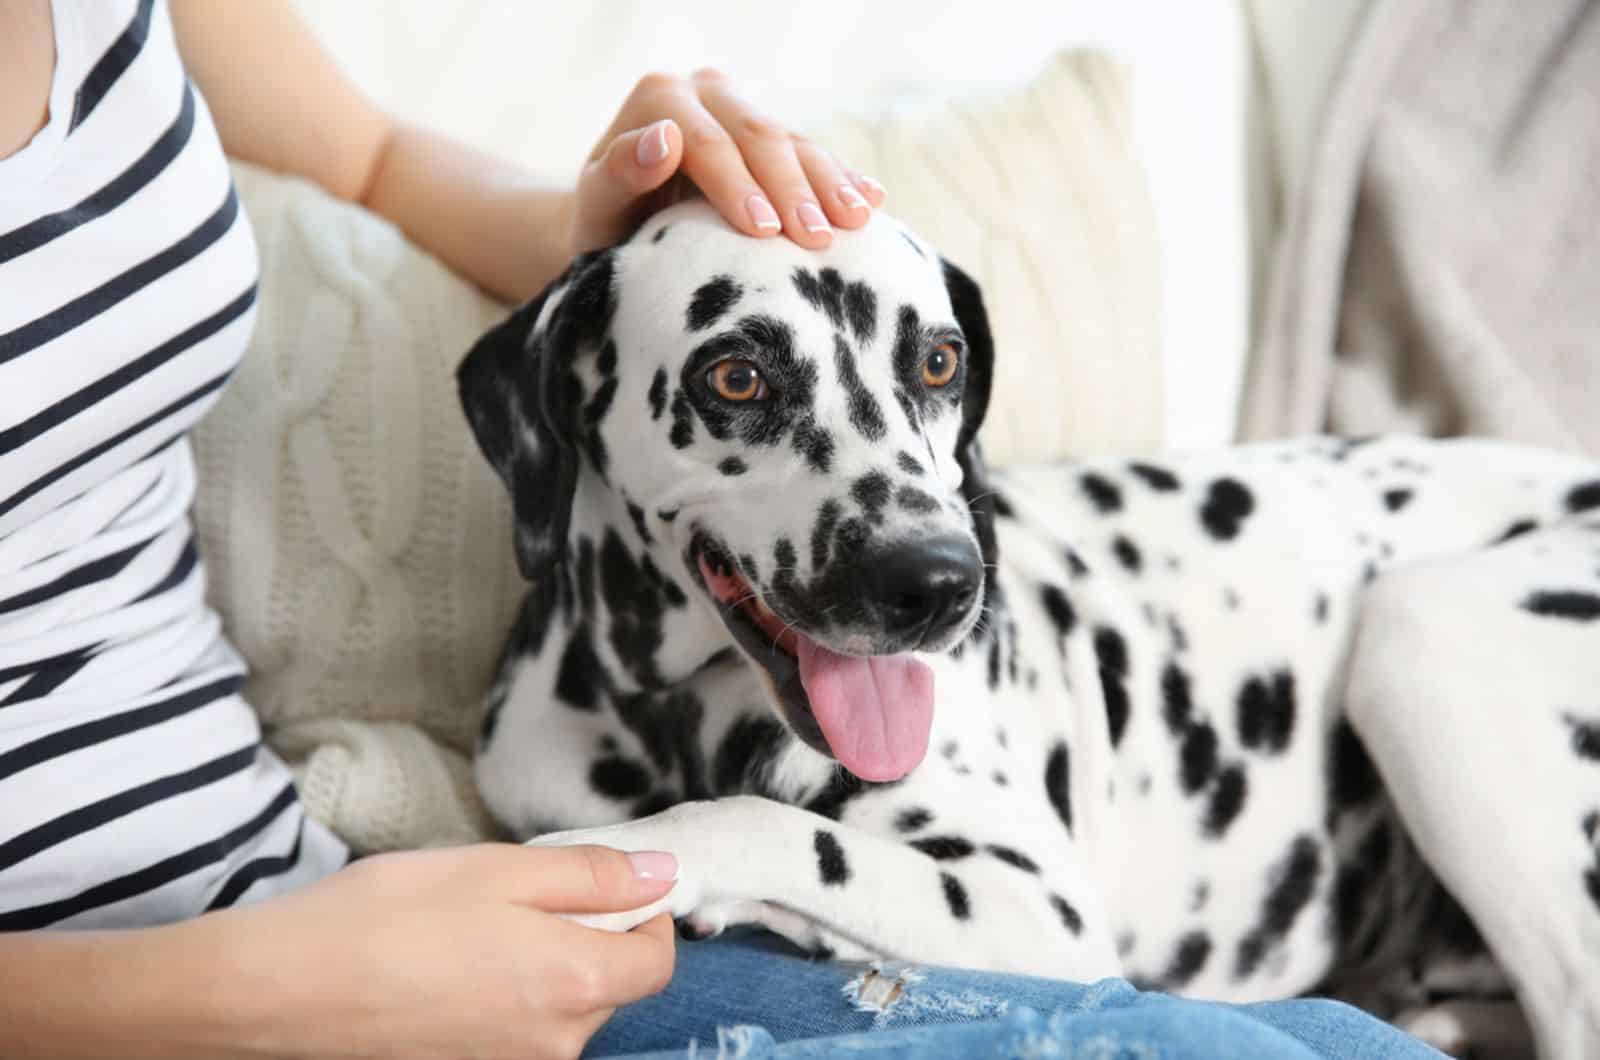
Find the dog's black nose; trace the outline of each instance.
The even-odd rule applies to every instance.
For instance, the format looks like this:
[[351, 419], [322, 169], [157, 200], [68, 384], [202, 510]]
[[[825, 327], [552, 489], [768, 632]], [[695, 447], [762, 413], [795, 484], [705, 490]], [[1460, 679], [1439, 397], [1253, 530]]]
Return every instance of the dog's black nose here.
[[866, 556], [861, 568], [868, 593], [879, 609], [887, 632], [900, 638], [916, 634], [915, 645], [937, 638], [966, 615], [983, 583], [982, 560], [971, 542], [961, 537], [947, 537], [895, 546]]

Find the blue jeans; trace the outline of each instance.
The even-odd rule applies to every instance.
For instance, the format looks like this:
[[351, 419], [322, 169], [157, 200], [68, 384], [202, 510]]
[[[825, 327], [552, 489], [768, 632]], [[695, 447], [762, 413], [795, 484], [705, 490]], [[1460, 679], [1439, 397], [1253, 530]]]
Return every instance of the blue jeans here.
[[861, 1060], [890, 1058], [1053, 1057], [1065, 1060], [1250, 1060], [1255, 1057], [1294, 1060], [1437, 1060], [1443, 1055], [1398, 1030], [1340, 1002], [1306, 999], [1242, 1005], [1188, 1001], [1136, 990], [1124, 981], [1111, 979], [1087, 985], [1038, 978], [939, 968], [881, 967], [809, 960], [774, 936], [735, 930], [716, 940], [679, 945], [676, 975], [666, 991], [621, 1009], [591, 1041], [583, 1056], [658, 1060], [730, 1058], [787, 1060], [845, 1055]]

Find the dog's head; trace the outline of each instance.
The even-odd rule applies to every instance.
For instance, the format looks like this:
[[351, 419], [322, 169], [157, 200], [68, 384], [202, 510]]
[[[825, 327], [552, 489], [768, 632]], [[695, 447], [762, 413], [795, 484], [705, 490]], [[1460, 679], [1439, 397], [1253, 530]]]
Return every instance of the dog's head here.
[[[882, 214], [860, 231], [839, 231], [827, 252], [806, 251], [782, 239], [759, 241], [735, 233], [704, 203], [691, 201], [656, 215], [627, 244], [581, 257], [544, 293], [478, 342], [458, 370], [462, 400], [478, 442], [513, 496], [517, 557], [526, 577], [593, 580], [596, 551], [611, 628], [597, 631], [597, 642], [640, 684], [675, 682], [733, 645], [764, 680], [773, 707], [797, 735], [868, 781], [898, 778], [922, 760], [931, 722], [932, 674], [912, 653], [948, 650], [968, 634], [980, 616], [993, 544], [992, 517], [976, 437], [988, 403], [993, 350], [979, 291], [971, 279]], [[647, 614], [631, 613], [630, 592]]]

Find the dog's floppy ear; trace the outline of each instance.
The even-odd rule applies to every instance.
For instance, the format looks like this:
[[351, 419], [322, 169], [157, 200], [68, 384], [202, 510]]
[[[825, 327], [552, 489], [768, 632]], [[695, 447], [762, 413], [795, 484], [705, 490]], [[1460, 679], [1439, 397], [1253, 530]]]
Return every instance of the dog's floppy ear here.
[[964, 474], [962, 491], [971, 512], [984, 563], [991, 565], [998, 559], [994, 528], [994, 500], [977, 436], [986, 415], [992, 386], [994, 354], [993, 340], [979, 287], [968, 274], [947, 260], [941, 259], [946, 288], [957, 321], [964, 335], [967, 344], [965, 382], [962, 403], [962, 422], [957, 443], [956, 456]]
[[581, 384], [572, 370], [575, 355], [603, 342], [615, 304], [611, 251], [583, 254], [539, 295], [477, 341], [456, 370], [460, 400], [480, 448], [509, 491], [514, 511], [516, 556], [523, 576], [533, 581], [548, 572], [563, 559], [578, 471], [576, 410], [581, 401]]

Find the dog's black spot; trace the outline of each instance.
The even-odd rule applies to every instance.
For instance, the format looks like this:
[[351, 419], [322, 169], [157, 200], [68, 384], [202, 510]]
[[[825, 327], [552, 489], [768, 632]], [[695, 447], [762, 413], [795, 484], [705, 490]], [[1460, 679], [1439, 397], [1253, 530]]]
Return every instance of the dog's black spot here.
[[903, 484], [896, 493], [896, 503], [899, 508], [906, 511], [919, 514], [924, 514], [939, 511], [939, 504], [933, 497], [922, 490], [908, 484]]
[[659, 687], [662, 683], [654, 655], [663, 641], [662, 623], [663, 601], [661, 592], [650, 584], [646, 569], [636, 561], [614, 528], [608, 528], [600, 552], [600, 589], [611, 618], [609, 640], [617, 659], [621, 660], [638, 683], [645, 687]]
[[865, 344], [870, 342], [875, 334], [877, 318], [877, 303], [875, 293], [864, 283], [854, 282], [846, 285], [844, 293], [844, 302], [845, 314], [852, 332], [858, 343]]
[[1326, 593], [1318, 592], [1315, 598], [1313, 606], [1313, 620], [1318, 624], [1325, 624], [1329, 616], [1330, 602]]
[[1080, 486], [1098, 512], [1102, 514], [1111, 514], [1121, 510], [1123, 501], [1120, 488], [1109, 479], [1095, 472], [1084, 472], [1080, 478]]
[[1592, 810], [1583, 817], [1582, 828], [1586, 841], [1594, 843], [1600, 834], [1600, 810]]
[[921, 807], [909, 807], [900, 811], [896, 816], [894, 826], [897, 831], [903, 834], [917, 831], [927, 826], [933, 819], [931, 812]]
[[861, 436], [869, 442], [879, 441], [886, 435], [887, 427], [880, 405], [859, 375], [854, 355], [842, 336], [835, 334], [835, 365], [839, 381], [845, 391], [850, 422]]
[[1383, 504], [1389, 512], [1398, 512], [1408, 504], [1414, 497], [1414, 491], [1408, 488], [1396, 488], [1385, 491], [1382, 495]]
[[861, 506], [869, 523], [877, 524], [882, 522], [884, 509], [890, 500], [891, 490], [891, 482], [889, 476], [881, 471], [872, 471], [856, 479], [851, 488], [851, 497]]
[[648, 527], [643, 508], [630, 500], [626, 500], [626, 509], [637, 533], [644, 544], [648, 546], [654, 543], [654, 539]]
[[909, 841], [908, 845], [935, 860], [954, 860], [969, 857], [977, 851], [974, 844], [964, 838], [955, 836], [929, 836]]
[[797, 425], [793, 433], [792, 443], [796, 451], [806, 459], [808, 466], [820, 474], [830, 473], [834, 449], [833, 435], [827, 429], [819, 427], [814, 420], [808, 417]]
[[651, 409], [651, 421], [659, 420], [665, 410], [669, 383], [665, 368], [658, 367], [648, 392], [648, 398]]
[[1089, 567], [1074, 548], [1068, 547], [1064, 552], [1064, 558], [1070, 572], [1075, 578], [1084, 576], [1089, 573]]
[[847, 882], [851, 874], [845, 858], [844, 852], [836, 837], [827, 829], [817, 829], [814, 838], [814, 848], [817, 856], [821, 880], [824, 885], [839, 886]]
[[1571, 740], [1570, 744], [1572, 752], [1579, 757], [1593, 761], [1600, 761], [1600, 719], [1584, 719], [1565, 713], [1562, 720], [1571, 728]]
[[[1045, 584], [1040, 591], [1042, 604], [1059, 637], [1064, 638], [1071, 634], [1077, 623], [1076, 612], [1064, 592], [1054, 585]], [[1066, 650], [1063, 643], [1062, 650]]]
[[652, 785], [651, 775], [645, 767], [636, 761], [617, 755], [596, 759], [590, 770], [589, 782], [592, 789], [602, 796], [619, 801], [637, 799], [648, 793]]
[[1161, 681], [1163, 704], [1163, 717], [1173, 735], [1178, 736], [1183, 734], [1190, 722], [1193, 712], [1193, 705], [1190, 679], [1188, 675], [1176, 661], [1170, 661], [1164, 666]]
[[1176, 475], [1168, 469], [1148, 463], [1134, 462], [1129, 465], [1129, 471], [1141, 480], [1153, 490], [1159, 492], [1170, 492], [1180, 489], [1180, 481]]
[[[1009, 786], [1009, 780], [1007, 776], [1003, 771], [996, 770], [991, 773], [991, 779], [997, 786], [1004, 787]], [[1013, 684], [1015, 679], [1013, 677]]]
[[671, 404], [673, 423], [669, 435], [669, 440], [674, 447], [681, 450], [693, 445], [694, 435], [692, 407], [684, 390], [680, 388], [676, 391]]
[[924, 467], [915, 457], [901, 449], [897, 454], [897, 465], [908, 474], [919, 476], [924, 474]]
[[671, 509], [659, 509], [656, 514], [658, 518], [664, 522], [669, 523], [673, 522], [679, 513], [679, 509], [673, 508]]
[[846, 554], [854, 553], [865, 547], [872, 534], [871, 528], [864, 519], [852, 516], [842, 521], [836, 534], [836, 546]]
[[1073, 827], [1070, 785], [1070, 764], [1069, 749], [1065, 742], [1058, 741], [1048, 755], [1043, 779], [1046, 795], [1070, 836]]
[[1180, 763], [1179, 780], [1186, 795], [1195, 795], [1205, 787], [1216, 773], [1218, 765], [1218, 741], [1215, 730], [1209, 723], [1191, 723], [1185, 731], [1180, 750]]
[[615, 341], [608, 338], [601, 348], [597, 356], [596, 367], [601, 376], [608, 378], [615, 373], [618, 357], [618, 351]]
[[1568, 493], [1565, 502], [1567, 513], [1574, 514], [1586, 511], [1600, 507], [1600, 480], [1594, 480], [1576, 486]]
[[1572, 621], [1588, 622], [1600, 618], [1600, 594], [1577, 590], [1534, 591], [1523, 600], [1521, 607], [1532, 614]]
[[1059, 918], [1068, 931], [1075, 936], [1081, 935], [1084, 927], [1082, 917], [1078, 912], [1065, 898], [1058, 894], [1052, 892], [1049, 896], [1049, 902]]
[[1255, 502], [1252, 494], [1243, 484], [1232, 478], [1221, 478], [1211, 484], [1199, 513], [1201, 523], [1210, 535], [1219, 541], [1230, 541], [1238, 535], [1244, 521], [1253, 512]]
[[1190, 913], [1197, 913], [1204, 909], [1209, 899], [1211, 891], [1210, 883], [1204, 879], [1196, 882], [1191, 892], [1189, 907]]
[[1492, 541], [1491, 545], [1501, 544], [1536, 530], [1539, 524], [1535, 519], [1525, 518], [1513, 522], [1499, 535]]
[[943, 892], [952, 916], [958, 920], [969, 920], [971, 915], [970, 899], [964, 886], [956, 877], [947, 872], [941, 872], [940, 875]]
[[711, 327], [730, 310], [742, 295], [742, 287], [729, 275], [718, 275], [698, 288], [694, 293], [687, 311], [687, 326], [689, 331], [701, 331]]
[[1267, 678], [1253, 676], [1245, 681], [1239, 692], [1237, 724], [1240, 742], [1247, 748], [1279, 753], [1286, 749], [1291, 739], [1297, 711], [1293, 672], [1278, 669]]
[[1234, 764], [1224, 768], [1217, 774], [1203, 824], [1205, 834], [1212, 839], [1221, 838], [1243, 809], [1247, 792], [1247, 780], [1242, 766]]
[[555, 692], [559, 700], [575, 709], [594, 711], [598, 709], [599, 697], [604, 681], [604, 674], [591, 642], [589, 627], [585, 624], [575, 629], [564, 650], [558, 668]]
[[661, 226], [654, 234], [651, 239], [652, 244], [656, 244], [660, 243], [667, 233], [671, 226], [669, 223]]
[[1114, 555], [1123, 568], [1131, 574], [1138, 574], [1142, 567], [1142, 554], [1136, 545], [1124, 535], [1119, 534], [1115, 537], [1112, 547]]
[[748, 472], [748, 465], [739, 456], [728, 456], [718, 464], [718, 471], [725, 476], [737, 476]]
[[796, 289], [805, 300], [817, 310], [824, 313], [836, 328], [843, 328], [847, 320], [858, 342], [866, 343], [872, 339], [876, 326], [876, 295], [863, 283], [845, 283], [838, 271], [832, 268], [825, 268], [816, 274], [802, 267], [794, 270], [792, 280]]
[[991, 495], [995, 516], [999, 518], [1014, 519], [1016, 515], [1013, 505], [996, 489]]
[[844, 808], [849, 801], [865, 793], [895, 787], [900, 781], [881, 783], [865, 781], [843, 770], [836, 770], [818, 792], [805, 803], [804, 808], [818, 815], [838, 820]]
[[842, 513], [842, 506], [834, 498], [827, 498], [819, 507], [810, 538], [812, 572], [820, 572], [827, 565], [829, 556], [829, 547]]
[[759, 776], [787, 742], [787, 731], [781, 723], [771, 717], [746, 714], [737, 719], [720, 741], [713, 757], [712, 780], [715, 793], [720, 795], [759, 790]]
[[1039, 874], [1040, 868], [1036, 862], [1022, 853], [1012, 848], [997, 844], [987, 844], [985, 849], [990, 855], [1005, 863], [1022, 871], [1034, 874]]
[[1212, 943], [1208, 934], [1200, 929], [1185, 934], [1180, 940], [1175, 953], [1161, 979], [1161, 986], [1167, 990], [1175, 990], [1187, 985], [1204, 966], [1212, 950]]
[[1114, 750], [1119, 745], [1129, 719], [1130, 701], [1125, 682], [1128, 674], [1127, 643], [1118, 631], [1108, 625], [1095, 629], [1094, 646], [1103, 693], [1111, 743]]
[[997, 632], [990, 645], [987, 661], [987, 686], [992, 691], [999, 691], [1003, 669], [1003, 660], [1001, 640]]
[[1269, 886], [1258, 921], [1239, 943], [1234, 973], [1237, 979], [1247, 978], [1255, 972], [1270, 949], [1286, 939], [1300, 913], [1311, 900], [1321, 869], [1321, 849], [1310, 835], [1301, 835], [1291, 843], [1288, 853], [1269, 872]]

